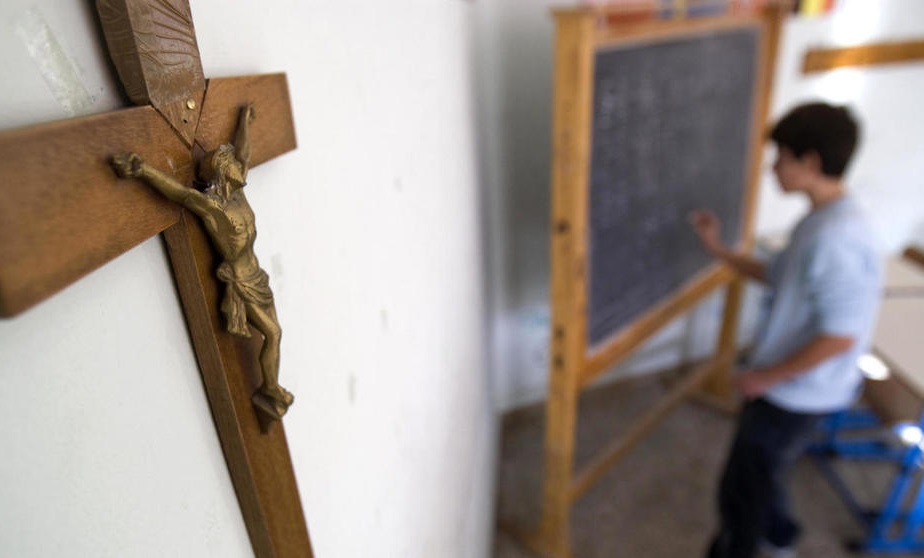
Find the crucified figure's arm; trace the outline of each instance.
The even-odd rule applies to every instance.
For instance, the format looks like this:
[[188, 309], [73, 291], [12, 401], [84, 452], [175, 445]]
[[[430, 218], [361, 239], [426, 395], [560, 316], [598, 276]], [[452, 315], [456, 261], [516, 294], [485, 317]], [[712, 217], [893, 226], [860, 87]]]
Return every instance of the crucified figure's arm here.
[[253, 103], [248, 103], [240, 112], [238, 124], [234, 142], [235, 152], [235, 156], [241, 164], [244, 178], [246, 178], [249, 167], [251, 154], [249, 136], [249, 126], [255, 115]]
[[116, 171], [118, 176], [122, 178], [138, 178], [143, 180], [159, 191], [164, 196], [190, 210], [203, 218], [207, 218], [211, 207], [207, 198], [201, 193], [193, 188], [189, 188], [178, 182], [170, 176], [145, 163], [137, 153], [124, 153], [113, 157], [112, 164]]

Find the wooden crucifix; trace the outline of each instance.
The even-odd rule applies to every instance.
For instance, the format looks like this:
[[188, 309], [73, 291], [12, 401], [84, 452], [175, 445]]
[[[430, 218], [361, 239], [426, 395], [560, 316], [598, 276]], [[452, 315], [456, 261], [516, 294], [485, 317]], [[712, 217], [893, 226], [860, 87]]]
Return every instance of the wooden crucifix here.
[[[229, 334], [221, 310], [225, 289], [215, 274], [229, 257], [212, 230], [184, 208], [139, 182], [120, 179], [113, 168], [113, 158], [127, 151], [135, 152], [135, 158], [173, 184], [192, 187], [198, 162], [234, 140], [233, 156], [243, 171], [295, 148], [295, 138], [285, 74], [276, 74], [205, 80], [203, 75], [188, 0], [97, 0], [97, 8], [109, 51], [128, 97], [140, 107], [0, 132], [0, 308], [0, 316], [9, 317], [22, 312], [147, 239], [163, 232], [213, 417], [254, 552], [260, 558], [312, 557], [310, 540], [299, 497], [283, 425], [278, 420], [286, 406], [254, 405], [251, 401], [264, 381], [260, 358], [265, 328], [255, 327], [258, 334], [245, 337]], [[250, 153], [240, 149], [242, 125]], [[252, 246], [253, 234], [243, 236]]]

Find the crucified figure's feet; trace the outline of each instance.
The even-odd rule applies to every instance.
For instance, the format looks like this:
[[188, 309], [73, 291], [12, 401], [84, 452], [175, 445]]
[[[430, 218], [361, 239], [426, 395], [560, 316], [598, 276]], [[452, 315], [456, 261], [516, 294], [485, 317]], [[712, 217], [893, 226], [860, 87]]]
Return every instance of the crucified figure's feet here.
[[261, 386], [253, 396], [252, 400], [256, 407], [267, 414], [276, 419], [280, 419], [285, 413], [294, 400], [294, 396], [288, 391], [277, 384], [271, 387]]

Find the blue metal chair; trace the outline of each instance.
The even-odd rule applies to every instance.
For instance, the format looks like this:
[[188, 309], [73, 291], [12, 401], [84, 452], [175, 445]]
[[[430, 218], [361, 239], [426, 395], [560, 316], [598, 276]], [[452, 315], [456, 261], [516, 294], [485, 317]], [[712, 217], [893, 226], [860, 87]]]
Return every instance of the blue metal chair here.
[[[850, 547], [856, 551], [882, 554], [897, 553], [924, 552], [924, 537], [921, 532], [924, 521], [924, 487], [921, 483], [921, 472], [924, 461], [922, 434], [924, 430], [924, 412], [915, 423], [903, 423], [888, 427], [869, 409], [857, 408], [832, 415], [823, 425], [820, 439], [809, 450], [824, 475], [853, 514], [867, 530], [867, 536]], [[835, 459], [895, 462], [897, 470], [881, 508], [873, 509], [862, 507], [832, 464]]]

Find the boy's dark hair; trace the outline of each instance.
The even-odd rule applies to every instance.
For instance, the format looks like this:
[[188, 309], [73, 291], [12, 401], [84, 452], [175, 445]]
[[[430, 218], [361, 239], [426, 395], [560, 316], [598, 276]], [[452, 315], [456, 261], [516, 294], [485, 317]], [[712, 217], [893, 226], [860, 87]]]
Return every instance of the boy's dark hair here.
[[794, 108], [778, 121], [770, 133], [770, 137], [777, 145], [790, 149], [796, 157], [801, 157], [810, 150], [819, 154], [822, 165], [822, 172], [828, 176], [838, 178], [842, 177], [857, 145], [859, 133], [858, 124], [846, 107], [834, 106], [819, 102], [800, 105]]

